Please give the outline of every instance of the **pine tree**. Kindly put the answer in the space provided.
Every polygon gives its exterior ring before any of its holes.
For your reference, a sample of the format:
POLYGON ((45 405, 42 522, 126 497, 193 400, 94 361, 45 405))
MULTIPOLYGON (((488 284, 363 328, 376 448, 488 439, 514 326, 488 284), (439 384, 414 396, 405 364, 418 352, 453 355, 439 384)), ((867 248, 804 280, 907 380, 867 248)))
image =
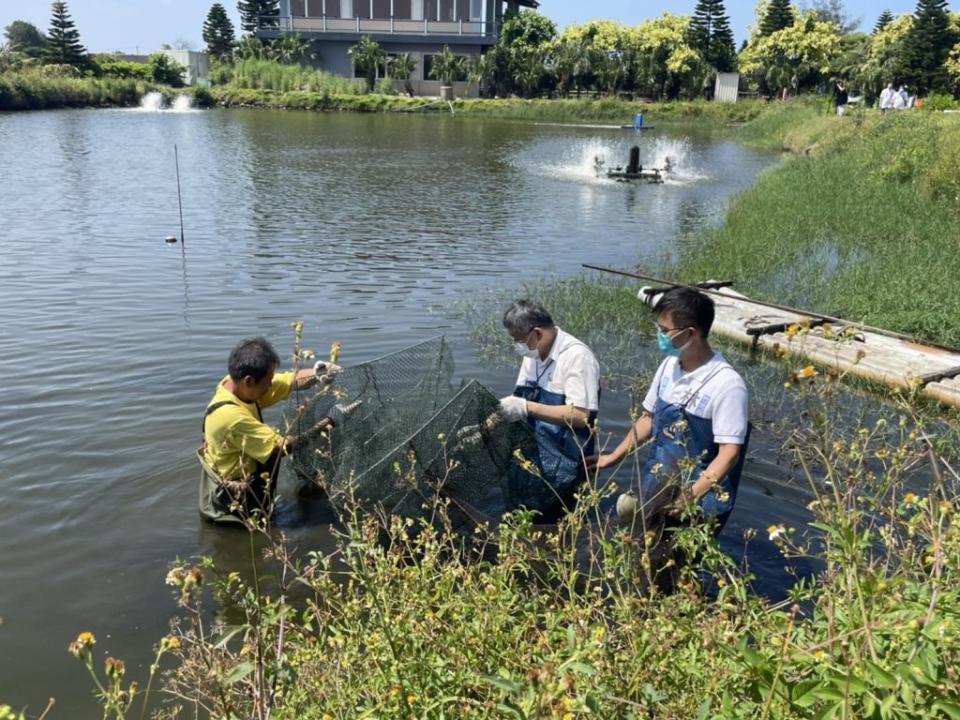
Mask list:
POLYGON ((235 43, 234 27, 223 5, 219 3, 214 3, 211 8, 203 25, 202 36, 208 51, 213 57, 223 58, 229 55, 235 43))
POLYGON ((760 24, 759 33, 762 36, 767 36, 791 26, 795 21, 794 12, 789 0, 771 0, 767 8, 767 10, 760 24))
POLYGON ((737 63, 737 57, 733 33, 727 16, 721 0, 717 0, 718 11, 711 40, 709 53, 707 57, 708 62, 720 72, 730 72, 736 69, 737 63))
POLYGON ((721 72, 728 72, 734 69, 736 56, 733 36, 722 0, 699 0, 690 23, 690 41, 694 48, 698 50, 706 62, 721 72))
POLYGON ((882 12, 878 19, 873 32, 875 34, 879 33, 894 20, 893 13, 887 9, 882 12))
POLYGON ((241 17, 241 28, 244 32, 251 33, 266 23, 270 24, 273 18, 279 18, 279 9, 278 0, 238 0, 237 7, 241 17))
POLYGON ((86 51, 79 41, 79 35, 68 13, 66 2, 58 1, 52 3, 52 17, 47 39, 42 55, 42 59, 45 64, 67 64, 75 66, 81 66, 87 63, 87 56, 86 51))
POLYGON ((950 51, 957 39, 951 29, 946 0, 918 0, 913 24, 905 40, 908 80, 914 87, 913 89, 923 94, 932 91, 947 91, 948 82, 945 67, 945 62, 950 51))

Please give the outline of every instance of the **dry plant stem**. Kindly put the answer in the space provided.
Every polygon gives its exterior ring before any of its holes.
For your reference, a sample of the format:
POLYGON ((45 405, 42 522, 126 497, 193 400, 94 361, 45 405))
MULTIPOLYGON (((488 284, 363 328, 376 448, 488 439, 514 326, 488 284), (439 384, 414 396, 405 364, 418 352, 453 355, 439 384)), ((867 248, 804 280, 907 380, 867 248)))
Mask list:
POLYGON ((52 697, 48 699, 48 703, 46 707, 42 713, 38 716, 37 720, 45 720, 45 719, 55 704, 56 703, 55 698, 52 697))
POLYGON ((784 660, 790 640, 790 635, 798 612, 795 610, 790 613, 787 629, 786 627, 778 656, 778 665, 772 679, 770 688, 765 701, 761 716, 762 720, 768 718, 774 696, 783 670, 784 660))

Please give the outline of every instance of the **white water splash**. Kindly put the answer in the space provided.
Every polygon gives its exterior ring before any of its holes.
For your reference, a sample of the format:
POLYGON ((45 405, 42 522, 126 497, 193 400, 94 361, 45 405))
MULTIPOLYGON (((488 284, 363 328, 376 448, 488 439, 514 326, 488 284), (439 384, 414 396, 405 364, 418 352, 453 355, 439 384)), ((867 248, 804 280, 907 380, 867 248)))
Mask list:
POLYGON ((140 103, 139 110, 149 112, 153 112, 160 111, 163 106, 163 97, 161 93, 156 91, 147 93, 141 100, 140 103))
POLYGON ((531 163, 531 168, 538 174, 562 180, 580 183, 588 183, 603 184, 610 182, 601 172, 598 177, 596 159, 613 158, 616 153, 615 144, 597 139, 593 140, 574 142, 564 154, 560 162, 550 163, 531 163))
POLYGON ((695 165, 695 158, 689 139, 681 138, 659 137, 645 147, 641 145, 641 163, 653 167, 664 168, 669 160, 670 170, 664 176, 665 183, 682 185, 707 179, 706 175, 695 165))
POLYGON ((191 97, 183 94, 177 95, 170 106, 165 106, 163 96, 160 92, 154 91, 148 93, 142 97, 138 108, 125 109, 129 112, 137 112, 154 113, 158 112, 171 113, 190 113, 199 112, 201 111, 193 107, 193 102, 191 97))
MULTIPOLYGON (((606 177, 605 171, 628 164, 630 144, 597 139, 572 143, 558 163, 520 162, 537 174, 565 181, 589 184, 605 184, 616 182, 606 177), (603 161, 598 174, 598 163, 603 161)), ((640 163, 645 168, 665 168, 669 159, 670 170, 664 176, 666 184, 683 185, 702 180, 707 177, 695 165, 693 151, 689 140, 682 138, 664 138, 638 139, 637 144, 640 148, 640 163)))

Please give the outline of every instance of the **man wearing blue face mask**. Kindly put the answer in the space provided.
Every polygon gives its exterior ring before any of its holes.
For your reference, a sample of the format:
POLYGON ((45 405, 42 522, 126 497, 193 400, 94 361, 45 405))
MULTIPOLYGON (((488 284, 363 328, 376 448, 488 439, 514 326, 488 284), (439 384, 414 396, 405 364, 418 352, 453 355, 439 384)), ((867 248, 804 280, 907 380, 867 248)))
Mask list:
POLYGON ((505 311, 503 325, 513 340, 516 352, 523 358, 513 394, 500 400, 499 413, 508 421, 527 421, 536 434, 539 452, 538 466, 542 476, 553 487, 562 503, 568 508, 572 506, 573 493, 585 478, 584 457, 594 454, 593 428, 599 407, 599 365, 592 351, 583 343, 555 325, 550 315, 541 304, 527 300, 517 300, 505 311))
POLYGON ((689 288, 674 288, 664 293, 654 307, 658 347, 667 356, 660 365, 643 403, 643 413, 625 439, 610 453, 591 460, 590 465, 601 469, 614 465, 652 438, 653 444, 642 470, 640 481, 640 499, 648 503, 672 477, 680 476, 682 500, 696 500, 705 516, 715 518, 717 533, 722 528, 734 506, 750 430, 748 419, 748 393, 743 379, 722 356, 711 348, 707 338, 714 319, 714 303, 706 294, 689 288))

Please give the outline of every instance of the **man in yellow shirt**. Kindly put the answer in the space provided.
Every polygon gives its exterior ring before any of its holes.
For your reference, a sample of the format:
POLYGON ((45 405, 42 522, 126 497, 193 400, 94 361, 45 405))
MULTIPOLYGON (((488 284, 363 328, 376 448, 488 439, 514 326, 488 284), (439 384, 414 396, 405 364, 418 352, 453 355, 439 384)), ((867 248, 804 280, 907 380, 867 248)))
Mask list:
MULTIPOLYGON (((272 490, 281 458, 300 438, 281 434, 263 422, 262 409, 286 400, 293 389, 307 389, 320 380, 327 380, 340 368, 330 363, 319 362, 313 369, 276 373, 280 360, 272 345, 262 337, 242 341, 231 351, 228 362, 228 374, 219 384, 204 413, 203 426, 204 446, 198 451, 201 467, 199 507, 202 516, 216 522, 243 522, 241 518, 259 510, 269 516, 272 506, 272 490)), ((299 437, 321 431, 333 423, 328 417, 299 437)))

